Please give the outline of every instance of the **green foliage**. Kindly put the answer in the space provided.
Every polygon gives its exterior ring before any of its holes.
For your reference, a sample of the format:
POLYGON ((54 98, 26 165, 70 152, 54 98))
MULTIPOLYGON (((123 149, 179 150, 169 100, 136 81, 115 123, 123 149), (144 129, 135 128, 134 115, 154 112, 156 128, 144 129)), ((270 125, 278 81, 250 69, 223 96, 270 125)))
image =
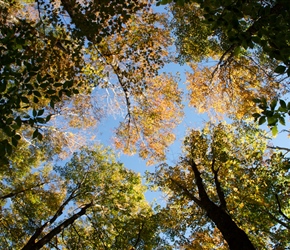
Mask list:
POLYGON ((196 67, 192 67, 194 71, 194 77, 186 79, 189 83, 189 90, 203 88, 204 100, 194 93, 191 98, 192 105, 199 110, 219 109, 223 111, 222 107, 227 107, 228 114, 240 120, 241 116, 239 110, 232 114, 227 102, 228 98, 232 103, 237 98, 243 107, 252 113, 259 125, 266 123, 271 129, 274 136, 278 133, 277 123, 285 125, 285 117, 288 112, 287 105, 280 102, 280 107, 276 110, 277 101, 273 96, 271 90, 275 92, 274 96, 279 96, 288 92, 287 86, 289 82, 290 70, 289 66, 290 58, 289 32, 290 28, 290 11, 288 1, 284 0, 264 2, 258 1, 207 1, 192 0, 188 1, 159 1, 158 4, 170 4, 173 15, 172 27, 175 32, 177 49, 179 53, 178 57, 179 61, 189 63, 196 62, 201 63, 200 70, 196 67), (235 74, 235 69, 238 64, 240 68, 244 66, 250 71, 246 75, 252 74, 256 76, 255 68, 265 73, 265 77, 252 82, 244 76, 239 79, 238 87, 235 86, 235 81, 241 73, 235 74), (257 105, 262 111, 258 112, 257 108, 250 104, 251 91, 256 91, 257 105), (201 62, 212 59, 217 60, 209 74, 207 68, 201 62), (222 93, 222 98, 218 98, 220 105, 214 103, 215 97, 211 92, 212 88, 215 93, 222 93), (259 89, 261 85, 266 92, 262 94, 259 89), (266 100, 272 100, 268 105, 266 100), (202 100, 198 105, 198 99, 202 100), (265 95, 265 99, 260 98, 265 95), (248 59, 251 63, 247 64, 248 59))
MULTIPOLYGON (((237 224, 249 237, 256 247, 268 249, 276 246, 289 247, 289 204, 288 199, 289 191, 289 160, 280 153, 266 150, 266 137, 264 132, 250 126, 238 124, 232 125, 220 124, 216 126, 208 125, 201 131, 191 130, 184 142, 184 153, 179 162, 174 167, 164 163, 158 166, 156 172, 148 175, 149 180, 167 194, 168 202, 165 208, 161 209, 161 213, 164 217, 163 230, 177 245, 184 245, 193 248, 201 246, 207 249, 218 246, 220 250, 228 248, 216 226, 217 221, 209 220, 211 212, 209 208, 210 201, 216 205, 214 212, 218 214, 220 208, 224 209, 237 224)), ((231 226, 226 222, 226 227, 231 226)))
POLYGON ((244 108, 235 117, 240 117, 252 111, 252 97, 267 94, 266 98, 256 98, 254 101, 262 111, 253 115, 258 125, 267 124, 275 137, 278 132, 278 123, 285 125, 285 117, 290 114, 290 104, 281 99, 266 101, 284 90, 290 71, 289 3, 285 0, 273 1, 243 1, 159 0, 157 4, 170 4, 173 17, 170 28, 165 15, 153 13, 145 0, 80 1, 74 0, 48 1, 18 0, 12 1, 2 0, 0 4, 0 55, 1 69, 0 92, 0 203, 1 207, 0 244, 5 249, 162 249, 180 248, 189 249, 227 249, 227 237, 214 214, 220 213, 236 228, 258 248, 289 248, 289 159, 279 152, 268 150, 264 132, 245 124, 220 124, 216 126, 209 124, 201 131, 191 130, 184 142, 184 154, 176 165, 161 164, 153 174, 148 174, 149 180, 169 196, 165 208, 157 207, 155 213, 143 197, 146 189, 142 184, 141 177, 117 162, 111 150, 100 147, 79 148, 63 166, 57 166, 51 162, 71 145, 70 135, 50 126, 51 117, 56 123, 62 120, 74 129, 92 125, 98 109, 92 103, 94 87, 114 92, 114 109, 119 106, 119 99, 126 103, 127 115, 117 131, 116 146, 131 154, 139 149, 140 156, 152 162, 165 158, 165 149, 175 138, 172 129, 181 121, 183 101, 174 76, 164 74, 158 75, 159 71, 170 59, 169 49, 172 44, 169 27, 175 35, 179 63, 189 63, 194 72, 191 76, 191 104, 206 106, 209 101, 213 101, 208 110, 215 108, 228 111, 238 103, 244 108), (217 65, 199 68, 198 63, 211 59, 217 65), (164 234, 174 246, 161 238, 164 234))
MULTIPOLYGON (((17 172, 13 173, 15 177, 3 178, 1 185, 1 203, 2 207, 0 224, 1 232, 1 246, 8 249, 37 249, 45 246, 49 248, 55 247, 64 248, 94 248, 125 249, 132 247, 139 249, 150 249, 159 244, 159 237, 157 233, 157 225, 151 209, 144 196, 146 189, 141 183, 140 176, 129 170, 125 169, 123 165, 117 162, 109 149, 105 149, 101 147, 95 147, 90 149, 84 148, 79 152, 74 154, 69 162, 64 166, 56 166, 52 169, 48 164, 39 165, 35 162, 35 170, 26 166, 25 172, 17 172)), ((17 162, 22 162, 18 158, 17 162)))
MULTIPOLYGON (((280 74, 287 73, 290 77, 289 61, 290 55, 289 32, 290 28, 289 24, 290 12, 289 5, 287 0, 283 0, 271 3, 266 3, 259 1, 243 2, 245 1, 206 1, 193 0, 189 1, 174 1, 178 4, 193 3, 202 11, 202 17, 200 25, 206 25, 210 31, 209 36, 217 36, 226 52, 230 54, 238 48, 251 49, 261 49, 262 53, 266 55, 270 58, 278 61, 280 65, 276 67, 275 72, 280 74)), ((160 1, 161 4, 167 4, 169 1, 160 1)))
POLYGON ((1 105, 0 110, 1 115, 0 120, 0 127, 5 134, 4 138, 0 142, 1 147, 5 153, 11 154, 11 145, 16 147, 21 137, 20 132, 21 127, 29 127, 36 128, 32 138, 37 138, 41 140, 42 136, 38 129, 49 121, 54 112, 54 104, 73 94, 75 87, 81 87, 82 81, 73 81, 74 75, 79 73, 78 69, 83 62, 80 58, 70 57, 58 50, 55 45, 58 38, 66 41, 67 52, 75 51, 76 55, 79 51, 80 47, 74 45, 74 41, 68 40, 64 31, 59 29, 57 34, 50 33, 45 37, 39 25, 25 20, 20 20, 13 25, 2 25, 1 32, 1 44, 0 51, 2 67, 1 78, 0 101, 1 105), (66 64, 66 61, 71 63, 66 64))
POLYGON ((273 135, 276 136, 278 132, 278 124, 285 126, 286 122, 285 121, 285 117, 290 114, 290 102, 286 103, 284 100, 280 99, 279 101, 279 105, 277 108, 278 100, 276 99, 272 100, 272 102, 268 103, 265 98, 261 98, 263 99, 256 99, 252 100, 257 104, 258 104, 258 107, 262 110, 261 113, 257 113, 253 114, 253 116, 256 123, 257 120, 259 125, 260 125, 264 124, 267 119, 267 124, 270 128, 272 132, 273 135))

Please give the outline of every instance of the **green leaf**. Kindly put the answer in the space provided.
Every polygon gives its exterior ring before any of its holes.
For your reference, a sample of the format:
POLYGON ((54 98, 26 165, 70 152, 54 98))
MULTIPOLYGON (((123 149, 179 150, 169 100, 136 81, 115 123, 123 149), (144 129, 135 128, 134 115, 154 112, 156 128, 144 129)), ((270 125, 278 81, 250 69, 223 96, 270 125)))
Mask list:
POLYGON ((32 137, 33 139, 37 137, 39 133, 37 128, 34 132, 32 137))
POLYGON ((268 126, 273 126, 277 124, 278 120, 276 117, 267 117, 268 122, 268 126))
POLYGON ((52 114, 48 115, 46 118, 46 122, 48 122, 51 118, 52 114))
POLYGON ((12 145, 11 144, 7 142, 5 146, 7 154, 10 155, 12 154, 12 145))
POLYGON ((285 121, 284 117, 279 117, 279 120, 280 124, 285 125, 285 121))
POLYGON ((30 118, 28 121, 31 126, 33 126, 35 122, 35 120, 30 118))
POLYGON ((20 128, 22 124, 22 121, 19 115, 15 120, 16 123, 19 128, 20 128))
POLYGON ((43 139, 43 135, 40 133, 39 132, 37 138, 41 141, 43 139))
POLYGON ((18 140, 14 137, 12 137, 12 145, 15 147, 17 147, 18 143, 18 140))
POLYGON ((40 74, 38 74, 37 76, 37 80, 40 84, 42 79, 42 78, 40 74))
POLYGON ((57 92, 53 89, 50 89, 46 91, 46 94, 51 95, 55 94, 57 92))
POLYGON ((259 36, 252 36, 252 41, 258 44, 260 44, 261 40, 259 36))
POLYGON ((33 94, 38 97, 41 97, 41 95, 39 91, 33 91, 33 94))
POLYGON ((254 118, 255 123, 257 120, 261 115, 259 113, 255 113, 252 115, 254 118))
POLYGON ((265 123, 266 121, 266 117, 265 116, 261 116, 258 122, 259 125, 261 125, 265 123))
POLYGON ((7 126, 8 125, 12 124, 12 123, 14 120, 14 118, 10 118, 12 117, 8 118, 6 121, 7 126))
POLYGON ((255 99, 254 97, 253 102, 258 103, 262 102, 261 101, 260 99, 256 98, 255 99))
POLYGON ((287 106, 284 100, 280 100, 279 103, 280 101, 280 106, 284 109, 288 108, 287 107, 287 106))
POLYGON ((44 89, 46 89, 49 85, 49 83, 47 81, 46 83, 40 84, 40 87, 44 89))
POLYGON ((36 122, 39 123, 43 124, 46 123, 45 119, 43 118, 36 118, 36 122))
POLYGON ((29 101, 27 97, 22 96, 21 98, 20 96, 21 101, 25 103, 29 103, 29 101))
POLYGON ((287 108, 283 108, 281 105, 278 109, 278 111, 285 113, 289 110, 287 108))
POLYGON ((60 83, 55 83, 54 86, 56 87, 60 87, 64 84, 60 83))
POLYGON ((21 138, 22 137, 18 134, 17 134, 13 137, 17 140, 20 140, 21 138))
POLYGON ((275 73, 282 74, 285 72, 286 68, 285 66, 280 65, 277 67, 276 68, 274 71, 275 73))
POLYGON ((35 118, 37 116, 37 112, 34 108, 32 113, 35 118))
POLYGON ((15 131, 10 128, 12 127, 8 126, 5 126, 3 129, 3 130, 7 136, 12 137, 15 133, 15 131))
POLYGON ((278 134, 278 130, 277 126, 274 126, 271 130, 272 134, 274 137, 278 134))
POLYGON ((72 90, 74 94, 79 94, 79 90, 78 89, 74 89, 72 90))
POLYGON ((40 110, 39 109, 37 116, 39 116, 43 115, 44 111, 44 109, 40 110))
POLYGON ((271 110, 273 111, 275 108, 277 104, 277 99, 276 99, 272 100, 272 101, 270 105, 271 110))
POLYGON ((39 101, 39 99, 35 96, 34 95, 33 101, 34 103, 38 103, 39 101))
POLYGON ((55 105, 53 100, 50 101, 50 106, 53 110, 55 106, 53 105, 55 105))
POLYGON ((0 92, 4 92, 6 89, 6 82, 5 81, 1 83, 0 86, 0 92))

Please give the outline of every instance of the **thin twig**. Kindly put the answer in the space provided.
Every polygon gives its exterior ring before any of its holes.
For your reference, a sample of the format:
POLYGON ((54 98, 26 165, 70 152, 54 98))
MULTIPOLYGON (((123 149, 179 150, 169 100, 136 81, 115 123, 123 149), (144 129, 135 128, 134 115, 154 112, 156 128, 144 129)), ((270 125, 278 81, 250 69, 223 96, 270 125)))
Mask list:
POLYGON ((288 152, 290 152, 290 148, 275 146, 267 146, 267 148, 272 149, 284 150, 288 152))

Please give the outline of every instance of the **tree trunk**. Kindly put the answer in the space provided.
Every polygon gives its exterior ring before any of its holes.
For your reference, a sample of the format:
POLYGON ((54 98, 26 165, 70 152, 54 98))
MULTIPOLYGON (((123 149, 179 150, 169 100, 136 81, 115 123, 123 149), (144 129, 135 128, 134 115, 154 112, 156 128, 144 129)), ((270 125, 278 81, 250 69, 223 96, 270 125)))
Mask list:
MULTIPOLYGON (((189 163, 194 173, 200 199, 199 199, 197 204, 203 209, 207 212, 207 216, 213 221, 220 231, 227 242, 231 250, 254 250, 255 248, 249 239, 246 233, 241 229, 238 226, 232 219, 228 213, 221 207, 212 202, 209 197, 205 189, 203 184, 203 180, 195 162, 191 159, 188 163, 189 163)), ((218 191, 221 204, 226 202, 222 192, 220 191, 221 187, 217 177, 217 173, 218 172, 214 173, 215 177, 215 183, 218 191)))
POLYGON ((231 250, 254 250, 255 248, 249 239, 246 233, 241 229, 238 226, 232 219, 229 214, 228 214, 222 209, 221 208, 210 201, 207 205, 203 207, 206 211, 209 218, 213 221, 220 231, 227 242, 231 250))

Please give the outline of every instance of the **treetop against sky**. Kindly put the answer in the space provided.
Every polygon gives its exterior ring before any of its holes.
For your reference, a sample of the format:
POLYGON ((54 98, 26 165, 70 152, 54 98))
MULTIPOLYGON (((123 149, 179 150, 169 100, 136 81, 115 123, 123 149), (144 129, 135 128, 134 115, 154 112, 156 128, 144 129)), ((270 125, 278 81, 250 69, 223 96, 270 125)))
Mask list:
POLYGON ((290 236, 289 169, 288 142, 282 126, 288 126, 290 105, 286 98, 289 94, 289 4, 284 0, 251 2, 224 0, 212 1, 186 0, 149 2, 145 1, 37 0, 1 0, 0 5, 1 16, 0 47, 1 74, 0 93, 0 206, 0 245, 8 249, 253 249, 288 249, 290 236), (166 199, 150 204, 143 194, 149 190, 155 190, 166 199), (145 175, 145 164, 154 165, 145 175), (115 159, 117 153, 120 157, 124 164, 115 159), (123 153, 133 156, 129 159, 124 157, 123 153))

